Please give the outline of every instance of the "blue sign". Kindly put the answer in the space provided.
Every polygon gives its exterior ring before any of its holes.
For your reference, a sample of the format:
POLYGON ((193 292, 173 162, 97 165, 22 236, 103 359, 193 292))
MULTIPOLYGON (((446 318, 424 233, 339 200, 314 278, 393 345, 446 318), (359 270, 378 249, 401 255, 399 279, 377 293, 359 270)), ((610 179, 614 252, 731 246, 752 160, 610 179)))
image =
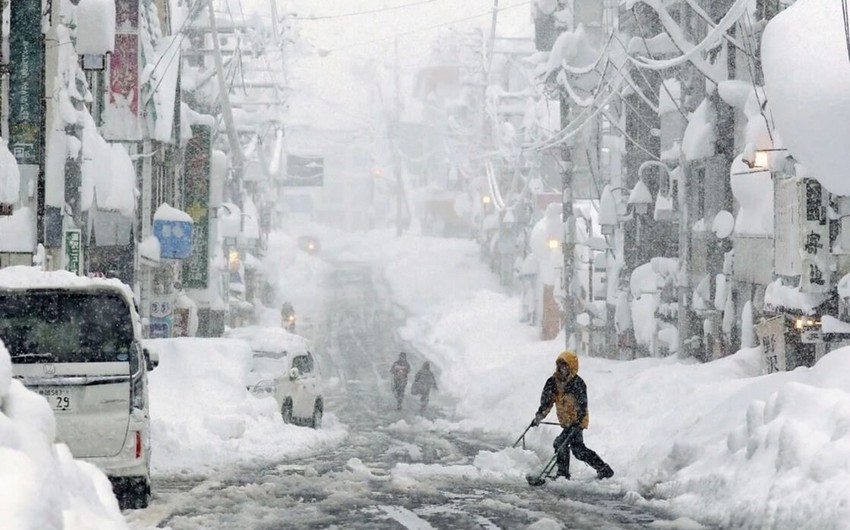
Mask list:
POLYGON ((193 222, 185 221, 155 219, 153 222, 153 234, 159 240, 160 246, 160 257, 167 259, 185 259, 191 257, 193 244, 193 222))

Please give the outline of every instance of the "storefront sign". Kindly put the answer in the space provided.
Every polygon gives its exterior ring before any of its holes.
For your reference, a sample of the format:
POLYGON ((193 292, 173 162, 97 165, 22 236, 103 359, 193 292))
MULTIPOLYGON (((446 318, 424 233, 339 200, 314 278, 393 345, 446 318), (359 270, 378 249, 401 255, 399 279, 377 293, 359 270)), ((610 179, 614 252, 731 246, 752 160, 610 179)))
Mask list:
POLYGON ((831 291, 832 287, 830 264, 831 259, 830 250, 829 225, 826 216, 825 194, 820 184, 815 179, 804 179, 802 187, 804 194, 801 199, 803 206, 799 246, 802 256, 801 291, 808 293, 826 293, 831 291))
POLYGON ((164 296, 160 297, 153 297, 150 302, 149 335, 150 338, 169 338, 172 336, 173 318, 173 299, 169 296, 164 296))
POLYGON ((204 125, 192 125, 192 137, 185 148, 184 165, 184 200, 185 210, 193 218, 193 245, 191 256, 183 263, 183 282, 186 287, 196 289, 204 289, 208 286, 209 266, 209 221, 211 139, 211 128, 204 125))
POLYGON ((19 164, 41 164, 41 136, 43 117, 42 101, 44 90, 43 76, 44 56, 41 16, 41 2, 11 2, 9 44, 10 48, 8 109, 9 135, 9 148, 19 164))
POLYGON ((64 233, 64 242, 65 270, 69 271, 81 276, 82 274, 82 258, 81 231, 78 229, 66 229, 64 233))
POLYGON ((192 253, 193 235, 193 223, 186 221, 159 219, 154 219, 152 226, 154 236, 159 240, 160 246, 160 257, 166 259, 183 259, 191 257, 192 253))
POLYGON ((762 350, 763 366, 767 374, 786 370, 785 341, 785 334, 786 328, 785 317, 780 315, 760 322, 756 327, 756 331, 762 350))

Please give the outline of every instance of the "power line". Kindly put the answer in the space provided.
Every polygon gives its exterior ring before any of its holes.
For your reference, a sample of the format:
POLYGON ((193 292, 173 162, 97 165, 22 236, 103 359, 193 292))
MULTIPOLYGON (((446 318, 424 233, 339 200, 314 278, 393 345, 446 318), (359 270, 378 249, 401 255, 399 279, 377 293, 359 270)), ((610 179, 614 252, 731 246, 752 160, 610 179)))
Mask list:
POLYGON ((351 48, 362 46, 394 39, 395 38, 442 27, 448 26, 486 16, 492 15, 494 11, 503 11, 531 4, 532 0, 528 0, 523 2, 500 8, 462 18, 457 19, 443 23, 433 25, 395 34, 380 38, 324 50, 328 53, 345 50, 351 48))
POLYGON ((435 2, 437 0, 421 0, 421 1, 395 6, 364 11, 346 13, 331 15, 296 17, 299 20, 309 21, 335 19, 349 17, 385 12, 431 3, 435 2))

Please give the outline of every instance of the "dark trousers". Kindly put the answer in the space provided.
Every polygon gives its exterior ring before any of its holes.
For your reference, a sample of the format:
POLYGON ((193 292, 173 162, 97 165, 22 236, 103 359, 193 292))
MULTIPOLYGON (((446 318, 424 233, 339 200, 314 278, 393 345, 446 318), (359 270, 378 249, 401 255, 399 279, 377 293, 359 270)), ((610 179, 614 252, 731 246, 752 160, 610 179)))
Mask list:
POLYGON ((397 404, 397 408, 401 409, 407 383, 407 379, 394 379, 392 384, 393 388, 393 392, 395 396, 397 404))
POLYGON ((578 459, 586 463, 599 472, 607 466, 598 454, 584 445, 582 429, 577 427, 564 428, 562 433, 555 438, 553 445, 556 451, 557 459, 558 475, 569 478, 570 456, 570 451, 578 459), (563 442, 567 439, 567 443, 563 442))

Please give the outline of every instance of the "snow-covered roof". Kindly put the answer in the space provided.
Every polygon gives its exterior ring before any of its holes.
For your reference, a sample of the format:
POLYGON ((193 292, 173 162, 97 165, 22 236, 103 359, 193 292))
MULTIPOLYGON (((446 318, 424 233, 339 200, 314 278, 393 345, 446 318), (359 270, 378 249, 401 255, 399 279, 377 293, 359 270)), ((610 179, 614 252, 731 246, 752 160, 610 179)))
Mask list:
POLYGON ((5 289, 56 288, 73 288, 77 289, 104 288, 120 291, 127 296, 128 300, 134 300, 131 288, 117 279, 109 278, 92 278, 79 276, 71 272, 62 270, 52 271, 44 271, 37 267, 13 266, 0 269, 0 288, 5 289))
POLYGON ((799 0, 770 20, 763 34, 761 55, 767 95, 771 110, 771 117, 785 144, 795 158, 810 169, 814 177, 830 192, 841 195, 850 195, 850 181, 847 177, 847 169, 850 165, 850 150, 846 148, 850 135, 850 70, 847 66, 848 62, 847 42, 840 4, 815 0, 799 0))
POLYGON ((812 314, 816 308, 822 304, 828 299, 830 295, 825 293, 824 294, 806 293, 800 291, 799 287, 792 287, 786 286, 778 279, 769 284, 766 288, 764 299, 765 308, 798 310, 805 314, 812 314))
POLYGON ((171 206, 167 203, 162 203, 157 209, 154 214, 153 220, 181 221, 184 222, 193 222, 192 218, 185 212, 171 206))

